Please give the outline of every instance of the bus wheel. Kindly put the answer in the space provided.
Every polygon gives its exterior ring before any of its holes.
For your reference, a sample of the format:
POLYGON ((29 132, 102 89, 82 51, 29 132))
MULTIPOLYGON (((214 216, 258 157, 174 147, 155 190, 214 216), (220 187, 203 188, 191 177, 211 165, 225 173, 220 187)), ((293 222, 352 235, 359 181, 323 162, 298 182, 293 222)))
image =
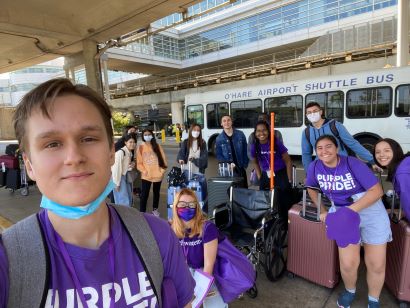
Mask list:
POLYGON ((210 146, 209 144, 210 154, 212 154, 214 156, 216 156, 216 138, 212 139, 210 139, 210 146))
POLYGON ((359 143, 371 153, 373 153, 374 147, 378 140, 379 139, 377 139, 373 137, 360 137, 362 138, 358 138, 359 143))

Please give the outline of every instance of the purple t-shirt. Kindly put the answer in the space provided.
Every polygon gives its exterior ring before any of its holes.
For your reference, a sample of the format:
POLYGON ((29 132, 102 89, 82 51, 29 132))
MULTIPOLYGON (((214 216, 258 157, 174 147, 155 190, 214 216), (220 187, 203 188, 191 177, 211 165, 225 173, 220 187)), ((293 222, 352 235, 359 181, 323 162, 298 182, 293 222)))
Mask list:
POLYGON ((401 205, 404 212, 408 220, 410 221, 410 164, 410 157, 406 157, 399 165, 396 170, 393 182, 394 184, 394 188, 400 198, 401 205))
POLYGON ((204 267, 204 243, 208 243, 215 239, 218 239, 218 242, 222 241, 225 237, 221 234, 215 225, 211 222, 207 221, 204 226, 204 230, 201 238, 197 235, 192 237, 187 237, 180 239, 180 243, 183 249, 186 256, 188 266, 195 269, 202 268, 204 267))
MULTIPOLYGON (((110 207, 111 219, 112 223, 111 227, 114 244, 115 258, 115 307, 158 307, 157 300, 146 273, 130 239, 116 212, 110 207)), ((97 249, 88 249, 64 243, 72 261, 83 290, 88 307, 109 307, 110 301, 109 292, 112 287, 112 272, 110 268, 108 239, 97 249)), ((152 230, 159 247, 164 267, 164 276, 172 279, 176 288, 179 305, 181 308, 191 301, 195 284, 187 268, 182 250, 178 244, 178 241, 166 222, 156 218, 152 215, 144 215, 152 230)), ((53 228, 47 216, 46 211, 41 211, 40 219, 49 249, 51 265, 50 286, 46 303, 46 307, 51 307, 53 289, 57 289, 55 307, 79 307, 79 298, 75 294, 75 286, 55 240, 53 228)), ((7 276, 0 275, 0 296, 4 295, 8 287, 7 276)), ((5 250, 1 245, 0 254, 0 272, 7 268, 7 260, 1 257, 5 250)), ((0 303, 6 303, 8 299, 0 297, 0 303)))
POLYGON ((339 155, 340 161, 337 167, 333 168, 326 167, 321 160, 313 161, 309 166, 307 174, 306 185, 309 186, 319 187, 328 198, 333 201, 336 206, 350 206, 353 202, 350 198, 351 196, 361 192, 364 192, 378 183, 378 179, 364 163, 355 157, 339 155))
MULTIPOLYGON (((274 156, 274 171, 276 172, 286 167, 286 165, 282 157, 283 154, 288 152, 288 150, 281 141, 275 138, 274 150, 275 151, 274 156)), ((258 158, 258 162, 260 167, 262 171, 266 171, 270 170, 270 141, 265 144, 260 144, 260 153, 258 158)), ((256 144, 252 142, 250 149, 250 153, 252 158, 256 158, 256 144)))

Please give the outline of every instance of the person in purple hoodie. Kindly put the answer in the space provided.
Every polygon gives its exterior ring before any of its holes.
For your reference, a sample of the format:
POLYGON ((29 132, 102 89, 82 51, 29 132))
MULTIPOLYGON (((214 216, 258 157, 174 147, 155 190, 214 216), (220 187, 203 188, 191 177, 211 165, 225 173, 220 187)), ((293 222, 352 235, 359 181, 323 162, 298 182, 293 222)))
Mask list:
POLYGON ((406 218, 410 220, 410 156, 408 152, 405 156, 399 143, 394 140, 389 138, 385 138, 378 141, 375 145, 373 155, 378 166, 388 170, 387 180, 393 183, 394 189, 400 198, 402 208, 405 214, 406 218))
MULTIPOLYGON (((201 210, 195 192, 189 189, 182 189, 175 197, 173 209, 173 217, 171 226, 176 235, 179 239, 185 255, 188 265, 192 271, 199 269, 212 276, 217 255, 218 243, 225 239, 223 235, 219 233, 218 229, 212 222, 206 221, 206 217, 201 210)), ((203 304, 204 308, 216 307, 221 308, 227 307, 214 282, 203 304)))
MULTIPOLYGON (((17 108, 14 117, 14 126, 28 174, 35 181, 42 195, 41 210, 37 215, 48 257, 48 282, 45 286, 45 307, 160 307, 158 289, 154 289, 150 273, 141 258, 141 251, 131 239, 128 231, 114 208, 106 203, 106 197, 114 187, 111 177, 111 168, 115 157, 110 107, 93 89, 83 85, 75 85, 68 79, 60 78, 45 82, 26 94, 17 108)), ((190 307, 195 284, 186 265, 184 256, 177 239, 166 222, 148 214, 140 214, 147 223, 158 246, 163 265, 163 277, 171 279, 175 287, 178 307, 190 307)), ((10 261, 5 250, 5 236, 0 244, 0 307, 10 306, 11 294, 18 295, 18 291, 11 289, 14 272, 9 271, 10 261)), ((43 286, 32 285, 33 290, 43 286)), ((41 306, 33 302, 32 307, 41 306)))
MULTIPOLYGON (((347 217, 352 219, 345 220, 337 226, 341 233, 341 237, 355 228, 359 234, 356 238, 360 241, 346 246, 338 246, 341 274, 346 289, 339 296, 337 302, 338 307, 350 307, 355 297, 358 268, 360 263, 360 248, 362 243, 365 251, 364 258, 367 270, 368 298, 368 307, 373 308, 380 307, 379 298, 384 282, 385 275, 386 255, 387 242, 392 240, 389 218, 381 200, 383 191, 377 178, 363 162, 356 158, 338 154, 338 144, 336 138, 331 135, 323 135, 317 139, 315 146, 318 159, 309 165, 306 182, 307 186, 316 187, 320 189, 333 204, 328 213, 326 208, 322 206, 321 220, 326 223, 328 230, 331 227, 326 220, 327 216, 337 223, 336 214, 339 210, 344 209, 339 213, 348 213, 347 217), (356 226, 352 221, 359 222, 356 226)), ((318 192, 312 189, 308 189, 309 194, 316 205, 318 201, 318 192)))

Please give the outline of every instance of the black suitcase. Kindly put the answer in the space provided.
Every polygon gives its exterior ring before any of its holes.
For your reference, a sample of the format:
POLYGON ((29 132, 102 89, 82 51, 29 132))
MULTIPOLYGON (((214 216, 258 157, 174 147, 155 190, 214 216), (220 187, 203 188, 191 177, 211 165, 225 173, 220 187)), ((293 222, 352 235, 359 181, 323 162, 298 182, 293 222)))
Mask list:
POLYGON ((20 189, 21 185, 20 169, 9 169, 7 170, 6 181, 6 188, 13 190, 15 190, 20 189))
POLYGON ((235 187, 244 187, 243 178, 241 177, 223 177, 219 176, 217 177, 213 177, 208 180, 208 188, 207 186, 208 192, 208 217, 213 217, 213 211, 216 206, 223 204, 229 201, 229 189, 232 185, 235 187))
POLYGON ((6 182, 6 171, 2 171, 0 168, 0 187, 5 186, 6 182))

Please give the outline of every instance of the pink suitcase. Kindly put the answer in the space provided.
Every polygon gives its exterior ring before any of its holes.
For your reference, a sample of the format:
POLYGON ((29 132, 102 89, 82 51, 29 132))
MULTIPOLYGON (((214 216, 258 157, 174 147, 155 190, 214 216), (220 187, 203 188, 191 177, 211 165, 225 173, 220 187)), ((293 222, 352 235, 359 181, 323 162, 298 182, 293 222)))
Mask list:
MULTIPOLYGON (((302 206, 300 203, 296 204, 289 210, 288 245, 288 251, 287 270, 295 275, 299 276, 317 284, 330 288, 334 288, 338 283, 340 279, 340 275, 338 255, 338 250, 335 242, 328 239, 326 235, 326 228, 324 223, 320 222, 320 205, 317 207, 311 207, 312 203, 307 201, 307 192, 304 188, 303 193, 302 206)), ((321 194, 319 194, 319 204, 321 201, 321 194)))
POLYGON ((5 167, 9 169, 18 169, 19 167, 19 163, 18 158, 13 156, 7 155, 4 155, 0 156, 0 168, 4 162, 5 167))
MULTIPOLYGON (((394 197, 392 203, 392 209, 390 213, 391 228, 393 237, 393 242, 388 243, 387 250, 386 271, 385 282, 386 286, 400 302, 410 301, 410 224, 406 219, 401 219, 401 207, 399 211, 398 218, 394 213, 394 197)), ((402 306, 405 306, 404 302, 402 306)))

